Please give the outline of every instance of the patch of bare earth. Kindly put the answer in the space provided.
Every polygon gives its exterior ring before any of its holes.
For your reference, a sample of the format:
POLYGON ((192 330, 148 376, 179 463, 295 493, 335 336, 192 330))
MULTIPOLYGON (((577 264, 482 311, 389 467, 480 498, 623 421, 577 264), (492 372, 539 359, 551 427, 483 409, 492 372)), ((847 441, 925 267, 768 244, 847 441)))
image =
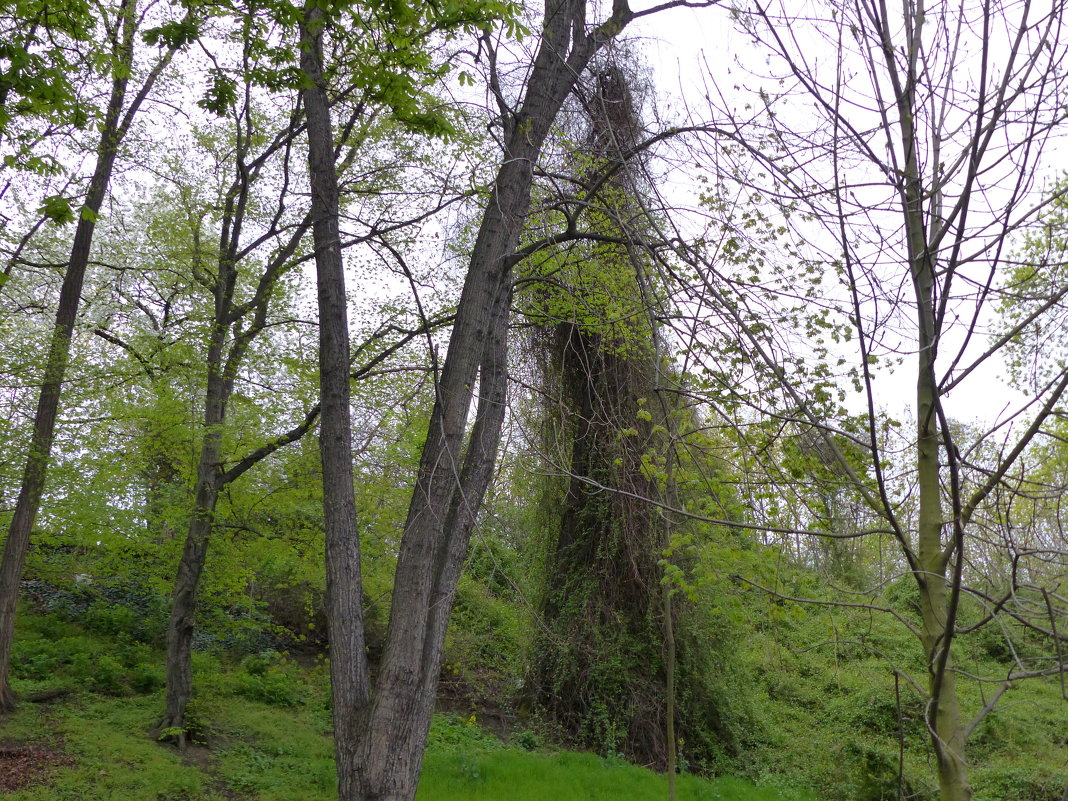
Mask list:
POLYGON ((71 767, 75 764, 73 758, 63 753, 42 747, 28 746, 0 746, 0 794, 12 792, 34 784, 46 782, 55 767, 71 767))

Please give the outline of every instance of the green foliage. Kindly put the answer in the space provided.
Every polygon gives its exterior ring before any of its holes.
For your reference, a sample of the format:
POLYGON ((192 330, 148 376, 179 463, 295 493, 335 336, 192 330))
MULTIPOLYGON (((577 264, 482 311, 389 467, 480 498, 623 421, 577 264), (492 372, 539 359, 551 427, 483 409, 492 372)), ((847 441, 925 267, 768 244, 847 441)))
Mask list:
POLYGON ((307 694, 301 675, 295 664, 276 652, 265 652, 260 654, 247 656, 241 663, 242 671, 234 677, 234 693, 242 697, 280 707, 293 707, 303 703, 307 694))
POLYGON ((131 667, 128 676, 131 688, 136 692, 142 694, 153 694, 164 687, 166 678, 164 670, 157 664, 150 664, 140 663, 131 667))
POLYGON ((69 223, 76 219, 69 200, 61 196, 50 196, 43 199, 39 212, 53 222, 61 225, 69 223))
MULTIPOLYGON (((144 733, 159 719, 160 695, 134 695, 139 675, 158 677, 163 653, 122 633, 87 632, 75 621, 25 613, 20 616, 16 647, 16 690, 22 693, 65 685, 87 690, 46 706, 26 703, 0 723, 0 741, 31 742, 58 735, 77 765, 55 771, 52 785, 13 793, 11 801, 48 801, 83 798, 86 792, 138 801, 184 798, 205 801, 243 792, 261 801, 329 801, 335 791, 325 670, 306 671, 274 652, 245 656, 239 663, 215 654, 194 652, 194 675, 199 692, 189 720, 212 750, 210 762, 181 762, 177 754, 152 742, 144 733), (278 705, 257 681, 284 675, 296 687, 300 703, 278 705), (243 691, 255 686, 251 700, 243 691)), ((680 698, 681 723, 688 728, 679 747, 690 768, 702 767, 759 780, 760 787, 727 777, 711 782, 680 776, 680 798, 702 801, 897 801, 897 716, 892 676, 878 657, 840 659, 843 644, 821 641, 828 633, 827 612, 806 607, 786 625, 766 623, 759 596, 742 593, 733 584, 705 582, 696 587, 697 600, 680 622, 682 667, 696 674, 682 680, 683 687, 712 683, 707 695, 691 694, 680 698), (732 740, 735 750, 708 751, 701 738, 732 740), (707 735, 693 730, 696 710, 709 727, 707 735)), ((664 778, 612 758, 545 751, 545 732, 539 729, 514 732, 509 747, 480 727, 481 713, 433 718, 419 801, 571 799, 662 798, 664 778)), ((1064 717, 1056 681, 1021 684, 977 731, 971 748, 977 801, 1046 801, 1059 795, 1068 779, 1063 766, 1064 717)), ((902 719, 906 737, 904 788, 909 797, 933 801, 919 698, 902 685, 902 719)), ((877 618, 867 640, 889 649, 910 649, 906 633, 877 618)), ((840 612, 835 628, 849 630, 848 613, 840 612)), ((983 701, 968 692, 964 701, 973 711, 983 701)))
POLYGON ((1061 297, 1067 276, 1065 255, 1068 251, 1068 198, 1063 193, 1068 183, 1068 178, 1062 175, 1060 180, 1049 192, 1055 198, 1043 211, 1039 224, 1031 227, 1013 254, 1003 280, 1001 299, 998 308, 1001 318, 999 327, 1003 332, 1015 332, 1006 349, 1010 371, 1015 384, 1025 392, 1036 392, 1048 381, 1066 368, 1065 303, 1061 297))
POLYGON ((1068 786, 1068 770, 1052 768, 1048 765, 1038 764, 1022 764, 1006 761, 1007 762, 987 767, 981 767, 976 770, 973 781, 974 797, 977 801, 1047 801, 1061 797, 1068 786))
MULTIPOLYGON (((25 595, 40 609, 69 621, 76 620, 87 629, 105 634, 124 635, 140 643, 162 644, 169 606, 166 599, 135 585, 60 584, 37 579, 26 582, 25 595)), ((64 573, 62 553, 52 560, 52 568, 64 573)))
POLYGON ((4 158, 5 166, 25 169, 42 174, 52 172, 56 165, 50 159, 37 157, 26 146, 35 141, 33 125, 41 121, 64 127, 83 127, 88 122, 88 114, 79 97, 76 87, 80 67, 78 52, 93 41, 96 11, 91 4, 80 0, 11 0, 0 11, 0 139, 8 153, 4 158), (17 147, 11 148, 13 138, 17 147))
POLYGON ((125 671, 121 663, 108 654, 90 654, 82 652, 74 654, 70 660, 68 671, 70 676, 81 686, 86 687, 94 691, 110 695, 121 695, 125 689, 125 671))
POLYGON ((11 669, 14 678, 37 681, 52 677, 58 670, 57 658, 54 645, 43 639, 38 640, 19 640, 13 647, 11 657, 11 669))
POLYGON ((200 23, 194 18, 188 17, 183 19, 170 21, 161 26, 145 30, 142 34, 142 39, 146 44, 176 49, 180 48, 195 41, 200 34, 200 23))
POLYGON ((529 729, 524 729, 513 734, 510 739, 510 742, 526 750, 531 751, 537 750, 544 747, 546 744, 545 738, 537 732, 529 729))
POLYGON ((90 630, 106 634, 115 634, 132 632, 135 628, 138 617, 134 609, 124 606, 113 604, 100 600, 91 602, 89 606, 80 617, 82 624, 90 630))
POLYGON ((209 76, 204 96, 197 102, 202 108, 219 116, 225 116, 229 114, 237 100, 238 85, 235 79, 221 70, 213 69, 208 72, 209 76))
POLYGON ((53 615, 32 618, 23 629, 12 650, 12 675, 36 690, 66 688, 117 696, 154 693, 164 684, 160 652, 148 645, 134 641, 123 630, 105 631, 86 626, 86 630, 113 635, 107 640, 96 640, 80 628, 53 615))
POLYGON ((459 583, 448 635, 445 654, 446 680, 463 682, 465 694, 488 701, 513 694, 524 669, 523 659, 526 655, 528 616, 516 603, 510 592, 503 594, 500 588, 495 588, 477 580, 469 569, 459 583))
POLYGON ((432 719, 428 743, 428 749, 443 754, 470 754, 495 751, 505 748, 500 740, 487 732, 478 725, 476 715, 465 718, 453 715, 437 715, 432 719))

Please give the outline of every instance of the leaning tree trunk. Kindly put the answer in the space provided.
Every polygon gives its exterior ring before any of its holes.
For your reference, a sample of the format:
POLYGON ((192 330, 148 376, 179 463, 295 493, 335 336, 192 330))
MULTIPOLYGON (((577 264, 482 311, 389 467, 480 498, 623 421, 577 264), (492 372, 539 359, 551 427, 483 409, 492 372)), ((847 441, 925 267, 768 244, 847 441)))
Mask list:
POLYGON ((507 122, 504 156, 476 238, 447 355, 436 390, 437 396, 400 548, 386 648, 366 724, 361 729, 361 799, 409 801, 415 793, 433 707, 449 614, 474 521, 491 476, 504 416, 506 380, 506 342, 511 300, 512 262, 530 204, 533 167, 562 104, 598 48, 626 25, 633 15, 624 3, 616 3, 614 17, 597 28, 585 29, 585 4, 574 0, 548 0, 539 47, 519 113, 507 122), (468 409, 477 384, 479 399, 471 440, 465 452, 463 444, 468 409))
POLYGON ((166 709, 159 726, 161 734, 184 748, 189 734, 185 711, 192 696, 192 643, 195 624, 196 596, 214 521, 215 510, 220 489, 222 430, 231 385, 222 374, 222 353, 225 328, 216 325, 209 350, 209 370, 204 417, 204 435, 199 456, 194 505, 172 595, 167 637, 166 692, 166 709))
MULTIPOLYGON (((77 225, 67 268, 62 285, 56 319, 46 361, 29 450, 19 493, 0 564, 0 713, 13 709, 15 701, 9 682, 10 654, 14 634, 16 606, 33 524, 40 506, 50 459, 63 380, 69 363, 71 342, 98 214, 109 186, 117 151, 127 125, 120 124, 133 56, 134 37, 136 30, 136 0, 124 0, 120 14, 121 41, 115 43, 115 64, 109 101, 98 145, 96 166, 77 225)), ((147 93, 143 87, 137 104, 147 93)), ((127 116, 127 121, 136 109, 132 107, 127 116)))

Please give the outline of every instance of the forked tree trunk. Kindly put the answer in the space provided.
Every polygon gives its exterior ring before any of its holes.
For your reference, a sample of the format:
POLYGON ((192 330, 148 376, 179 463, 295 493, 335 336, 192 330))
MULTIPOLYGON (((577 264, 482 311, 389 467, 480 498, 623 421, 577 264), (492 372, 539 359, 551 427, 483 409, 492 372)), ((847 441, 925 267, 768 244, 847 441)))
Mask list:
MULTIPOLYGON (((194 504, 173 591, 168 632, 166 711, 159 725, 160 733, 183 748, 190 728, 185 711, 193 693, 191 667, 197 593, 213 529, 218 498, 225 487, 274 451, 301 438, 311 427, 318 414, 317 410, 293 429, 261 446, 224 471, 222 448, 223 433, 227 420, 227 408, 238 374, 253 341, 265 329, 274 284, 289 264, 309 226, 307 219, 289 228, 286 238, 259 271, 255 292, 247 302, 236 302, 235 291, 246 250, 242 248, 242 235, 250 205, 251 190, 260 166, 297 136, 299 116, 293 115, 289 128, 273 139, 254 157, 249 153, 253 139, 246 133, 238 133, 232 157, 236 170, 222 205, 217 266, 213 282, 213 324, 205 358, 207 376, 201 447, 198 465, 194 504)), ((284 206, 284 194, 279 200, 279 216, 284 206)), ((278 233, 276 217, 270 232, 278 233)))
MULTIPOLYGON (((9 684, 10 653, 14 635, 16 606, 32 529, 41 501, 51 454, 63 380, 69 363, 71 342, 98 214, 108 189, 118 148, 126 127, 122 122, 122 113, 134 52, 133 48, 136 25, 136 0, 123 0, 120 10, 120 24, 112 55, 115 60, 112 84, 96 156, 96 164, 82 211, 79 216, 68 264, 62 285, 56 319, 46 361, 28 455, 19 492, 0 564, 0 714, 14 709, 15 699, 9 684)), ((128 121, 151 85, 147 83, 126 116, 128 121)))
POLYGON ((586 26, 584 1, 547 0, 540 44, 519 112, 505 120, 505 153, 479 229, 458 309, 400 548, 386 648, 372 699, 369 695, 360 614, 360 578, 354 514, 348 432, 347 375, 332 354, 347 338, 337 232, 336 176, 322 73, 319 11, 309 4, 300 63, 312 86, 304 90, 309 136, 309 165, 315 214, 316 263, 320 281, 321 362, 323 366, 323 462, 329 575, 338 577, 328 594, 337 766, 341 801, 409 801, 414 797, 431 717, 449 613, 474 520, 491 477, 504 413, 506 378, 506 339, 511 297, 511 264, 529 206, 533 169, 552 123, 578 76, 601 45, 624 28, 633 16, 625 2, 616 2, 611 18, 598 27, 586 26), (465 451, 464 434, 477 379, 479 397, 475 423, 465 451), (338 373, 332 383, 327 369, 338 373))
POLYGON ((445 363, 437 387, 437 396, 400 548, 386 648, 366 724, 359 729, 361 794, 341 801, 409 801, 415 794, 434 702, 449 615, 473 523, 492 474, 504 413, 506 381, 506 340, 510 309, 513 256, 530 206, 533 167, 562 104, 600 45, 623 29, 632 16, 625 3, 616 3, 612 19, 595 28, 586 26, 584 1, 547 0, 539 47, 518 114, 507 122, 504 155, 475 242, 445 363), (470 441, 464 451, 464 432, 477 378, 479 400, 470 441))

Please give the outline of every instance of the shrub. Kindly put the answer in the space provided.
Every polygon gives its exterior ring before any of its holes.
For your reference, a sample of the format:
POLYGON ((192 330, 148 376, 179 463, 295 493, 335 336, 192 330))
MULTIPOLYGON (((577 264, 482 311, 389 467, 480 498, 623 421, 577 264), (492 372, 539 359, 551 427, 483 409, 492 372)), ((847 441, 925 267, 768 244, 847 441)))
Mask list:
POLYGON ((11 672, 14 677, 25 680, 38 681, 46 679, 55 674, 57 668, 56 663, 56 656, 51 644, 43 640, 31 640, 29 641, 16 641, 12 647, 11 658, 11 672))
POLYGON ((98 600, 92 602, 82 615, 82 623, 88 630, 111 635, 132 634, 136 627, 137 615, 133 609, 113 604, 105 600, 98 600))
POLYGON ((504 747, 500 740, 477 725, 477 718, 473 715, 465 719, 454 715, 435 715, 432 719, 427 747, 445 753, 468 754, 502 749, 504 747))
POLYGON ((136 691, 143 694, 151 694, 163 687, 165 683, 165 675, 163 670, 156 666, 142 663, 135 666, 131 669, 128 675, 130 686, 136 691))
POLYGON ((124 667, 116 660, 107 654, 90 654, 83 651, 74 655, 70 664, 70 674, 75 678, 94 691, 110 695, 122 695, 125 690, 124 676, 125 672, 124 667))
POLYGON ((514 744, 526 750, 536 750, 544 746, 544 738, 538 733, 529 729, 526 729, 512 734, 511 740, 514 744))
POLYGON ((976 770, 973 779, 973 788, 977 801, 1060 801, 1068 784, 1068 776, 1062 772, 1054 775, 1032 765, 1014 765, 1010 767, 1000 766, 976 770))
POLYGON ((275 706, 290 707, 303 704, 307 694, 307 689, 294 665, 286 660, 275 652, 265 652, 261 654, 248 657, 242 662, 242 671, 236 674, 234 681, 234 693, 240 696, 275 706))

